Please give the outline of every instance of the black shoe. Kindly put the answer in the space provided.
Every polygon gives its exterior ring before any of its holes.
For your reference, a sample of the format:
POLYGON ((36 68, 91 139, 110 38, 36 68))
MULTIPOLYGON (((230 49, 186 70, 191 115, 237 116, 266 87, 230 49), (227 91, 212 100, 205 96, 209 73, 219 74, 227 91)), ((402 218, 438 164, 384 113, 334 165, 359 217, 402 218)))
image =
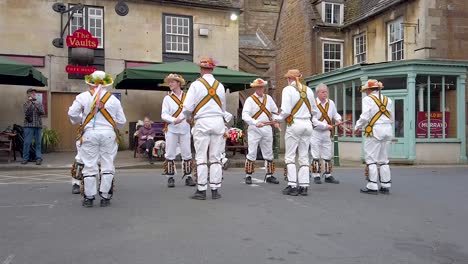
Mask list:
POLYGON ((197 190, 194 195, 190 197, 191 199, 200 200, 206 200, 206 191, 201 191, 197 190))
POLYGON ((230 161, 229 158, 226 162, 226 163, 223 164, 222 167, 223 170, 228 170, 228 169, 230 165, 230 161))
POLYGON ((326 177, 324 181, 327 183, 339 184, 339 181, 334 178, 333 176, 328 176, 330 177, 326 177))
POLYGON ((273 176, 269 176, 271 177, 267 177, 266 180, 267 183, 278 184, 279 184, 279 182, 277 178, 273 176))
POLYGON ((80 194, 81 190, 80 192, 80 186, 77 184, 73 184, 72 189, 72 194, 80 194))
POLYGON ((152 166, 154 163, 155 162, 151 159, 150 158, 149 162, 152 166))
POLYGON ((93 203, 94 199, 92 199, 84 198, 82 204, 83 207, 87 207, 88 208, 93 207, 93 203))
POLYGON ((169 177, 168 182, 168 188, 174 188, 175 186, 175 181, 173 177, 169 177))
POLYGON ((41 165, 42 164, 42 160, 41 159, 37 159, 39 160, 36 160, 36 165, 41 165))
POLYGON ((26 160, 24 160, 20 162, 22 163, 20 164, 24 165, 28 163, 28 161, 26 160))
POLYGON ((387 188, 381 187, 379 191, 381 192, 379 193, 386 194, 388 194, 386 195, 390 194, 389 188, 387 188))
POLYGON ((215 199, 220 199, 221 197, 221 195, 219 194, 217 189, 213 189, 215 190, 211 190, 212 196, 213 201, 215 199))
POLYGON ((371 190, 367 188, 361 188, 360 191, 362 193, 370 194, 375 195, 379 194, 378 193, 378 191, 376 190, 371 190))
POLYGON ((322 184, 320 175, 319 177, 314 177, 314 183, 317 184, 322 184))
POLYGON ((303 196, 307 196, 308 194, 308 187, 299 187, 298 192, 299 195, 303 196))
POLYGON ((247 176, 245 179, 245 183, 249 185, 253 184, 252 183, 252 179, 251 176, 247 176))
POLYGON ((188 176, 185 181, 185 185, 188 186, 194 186, 196 185, 191 176, 188 176))
POLYGON ((101 199, 100 203, 100 207, 106 207, 110 205, 110 199, 101 199))
POLYGON ((298 192, 297 187, 288 186, 284 189, 283 189, 282 193, 285 195, 298 196, 298 192))

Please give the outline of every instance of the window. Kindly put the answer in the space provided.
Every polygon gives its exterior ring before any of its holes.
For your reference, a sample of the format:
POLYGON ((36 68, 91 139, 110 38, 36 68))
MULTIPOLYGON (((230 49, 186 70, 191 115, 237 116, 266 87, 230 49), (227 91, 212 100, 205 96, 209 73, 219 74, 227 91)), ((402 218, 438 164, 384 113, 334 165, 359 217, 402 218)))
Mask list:
POLYGON ((323 45, 323 72, 328 72, 342 67, 342 43, 324 42, 323 45))
POLYGON ((415 100, 416 110, 416 138, 457 138, 457 81, 455 76, 427 76, 419 75, 416 79, 416 96, 415 100))
POLYGON ((343 6, 342 4, 328 3, 324 3, 322 11, 323 17, 324 22, 330 24, 334 24, 338 25, 342 24, 343 12, 343 6))
POLYGON ((164 39, 164 52, 171 53, 175 53, 190 54, 191 52, 192 18, 185 16, 163 15, 164 27, 163 37, 164 39))
POLYGON ((354 39, 354 60, 355 64, 365 63, 366 61, 366 53, 367 49, 366 40, 366 34, 360 34, 362 35, 355 36, 354 39))
POLYGON ((104 34, 103 13, 104 12, 103 8, 97 7, 93 7, 85 6, 82 10, 78 11, 73 14, 73 18, 70 20, 69 33, 70 35, 74 33, 77 29, 83 28, 89 31, 93 37, 98 38, 98 48, 104 48, 104 37, 103 39, 104 34))
POLYGON ((350 137, 348 138, 357 137, 352 132, 357 120, 359 119, 361 112, 361 106, 362 94, 360 91, 361 85, 360 87, 361 81, 358 79, 354 80, 348 81, 341 83, 333 84, 328 86, 329 90, 329 98, 333 100, 337 108, 337 112, 342 116, 342 120, 345 121, 344 127, 347 129, 343 129, 340 127, 336 128, 337 135, 340 137, 350 137))
POLYGON ((398 19, 393 21, 388 24, 388 36, 389 54, 388 59, 391 61, 399 60, 403 60, 404 58, 404 31, 402 23, 403 22, 402 17, 398 19))

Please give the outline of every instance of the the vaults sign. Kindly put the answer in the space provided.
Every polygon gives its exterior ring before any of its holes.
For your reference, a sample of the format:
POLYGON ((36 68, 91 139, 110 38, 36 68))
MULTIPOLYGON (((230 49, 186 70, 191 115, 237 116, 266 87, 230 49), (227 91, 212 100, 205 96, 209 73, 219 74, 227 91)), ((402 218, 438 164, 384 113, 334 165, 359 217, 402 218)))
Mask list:
POLYGON ((66 43, 68 47, 85 48, 96 49, 98 46, 98 39, 92 36, 90 32, 84 29, 78 29, 71 35, 67 36, 66 41, 66 43))

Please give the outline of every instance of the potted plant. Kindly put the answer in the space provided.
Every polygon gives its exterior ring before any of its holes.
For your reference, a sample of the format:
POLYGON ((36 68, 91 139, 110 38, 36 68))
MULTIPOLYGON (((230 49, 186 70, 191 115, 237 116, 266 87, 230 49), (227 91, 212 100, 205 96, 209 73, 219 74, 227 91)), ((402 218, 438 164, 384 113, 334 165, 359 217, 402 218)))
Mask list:
POLYGON ((52 129, 49 129, 45 127, 45 128, 42 129, 42 149, 44 153, 47 153, 53 150, 58 144, 60 139, 59 134, 56 130, 52 129))

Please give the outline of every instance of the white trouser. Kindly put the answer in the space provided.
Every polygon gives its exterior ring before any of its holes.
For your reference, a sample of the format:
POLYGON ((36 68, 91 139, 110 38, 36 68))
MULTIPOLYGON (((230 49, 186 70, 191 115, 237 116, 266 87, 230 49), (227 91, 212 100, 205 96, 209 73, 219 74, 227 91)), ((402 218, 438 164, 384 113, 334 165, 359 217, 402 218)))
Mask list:
MULTIPOLYGON (((320 163, 320 157, 325 161, 331 162, 332 154, 332 142, 330 137, 330 133, 326 133, 327 131, 314 130, 312 134, 311 141, 310 154, 313 160, 318 160, 320 163)), ((320 177, 320 173, 312 173, 312 177, 320 177)), ((328 172, 325 176, 326 178, 332 176, 328 172)), ((314 166, 314 164, 311 165, 314 166)))
POLYGON ((85 197, 90 198, 97 194, 96 185, 96 177, 99 172, 98 162, 100 159, 101 165, 101 174, 102 172, 100 190, 101 194, 104 198, 108 198, 108 193, 110 190, 115 171, 114 162, 117 153, 118 147, 116 140, 116 135, 113 130, 103 129, 102 130, 96 129, 87 129, 83 137, 83 141, 80 150, 80 154, 84 164, 83 174, 84 176, 84 189, 85 197))
MULTIPOLYGON (((76 142, 76 147, 77 153, 75 157, 75 161, 76 163, 80 163, 82 164, 83 162, 81 158, 80 152, 81 144, 81 143, 78 139, 76 142)), ((72 177, 72 185, 81 185, 81 181, 76 179, 72 177)))
POLYGON ((227 163, 228 159, 226 156, 226 141, 228 139, 224 137, 224 134, 223 137, 222 144, 220 148, 221 148, 221 162, 223 166, 227 163))
POLYGON ((246 157, 248 160, 255 161, 257 157, 257 151, 259 144, 262 154, 263 158, 266 160, 273 160, 273 134, 271 126, 267 126, 260 128, 255 127, 253 124, 248 127, 248 153, 246 157))
POLYGON ((222 175, 221 155, 222 155, 225 138, 223 137, 225 130, 224 120, 222 116, 214 116, 210 117, 200 118, 195 121, 195 125, 193 129, 193 135, 194 145, 196 153, 195 157, 197 169, 198 181, 198 190, 203 191, 207 189, 207 185, 208 169, 207 162, 209 159, 210 165, 210 186, 212 190, 221 187, 222 175))
POLYGON ((378 190, 378 183, 379 181, 382 187, 387 188, 391 187, 391 174, 389 165, 388 154, 388 147, 391 141, 392 133, 392 124, 376 124, 373 128, 374 137, 365 138, 364 145, 365 161, 368 167, 369 173, 368 179, 367 188, 373 190, 378 190))
POLYGON ((285 162, 287 167, 288 185, 295 187, 298 185, 305 187, 309 186, 309 152, 310 138, 312 134, 312 122, 308 119, 294 119, 294 123, 286 128, 285 141, 285 162), (296 152, 298 152, 299 170, 299 172, 296 171, 296 166, 295 162, 296 156, 296 152))
MULTIPOLYGON (((169 129, 165 135, 166 144, 165 151, 165 156, 166 160, 175 160, 178 153, 178 146, 180 150, 182 160, 192 160, 191 145, 191 137, 190 133, 183 134, 173 133, 169 129)), ((183 168, 181 171, 183 172, 183 168)), ((177 172, 177 170, 174 171, 177 172)), ((172 176, 174 175, 169 175, 172 176)))

